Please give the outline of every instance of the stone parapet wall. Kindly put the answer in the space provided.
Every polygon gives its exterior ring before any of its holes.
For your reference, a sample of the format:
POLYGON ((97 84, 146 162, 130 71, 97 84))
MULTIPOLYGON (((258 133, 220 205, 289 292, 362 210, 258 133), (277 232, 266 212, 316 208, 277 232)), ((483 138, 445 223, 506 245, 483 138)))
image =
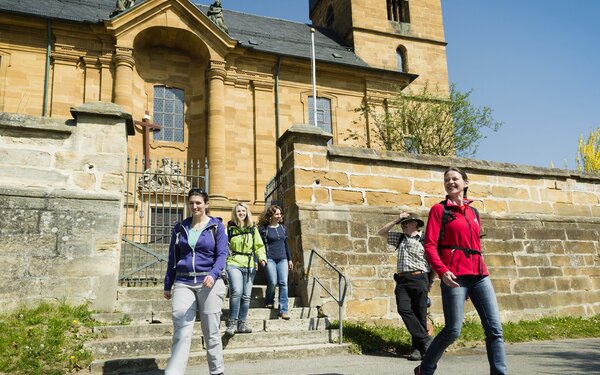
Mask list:
MULTIPOLYGON (((486 162, 471 159, 417 155, 326 145, 329 136, 311 127, 294 125, 281 138, 285 194, 284 205, 297 267, 294 276, 299 289, 308 298, 311 291, 311 279, 305 278, 311 249, 316 250, 341 269, 350 281, 344 312, 351 319, 387 319, 399 322, 395 306, 393 274, 395 270, 396 256, 394 249, 375 233, 402 211, 414 211, 426 219, 429 208, 444 197, 443 172, 448 166, 457 166, 466 170, 470 178, 469 196, 480 211, 485 235, 483 242, 485 260, 489 267, 502 312, 506 321, 550 315, 577 315, 586 316, 600 313, 600 176, 571 171, 486 162)), ((336 289, 338 279, 313 259, 310 276, 324 277, 336 289)), ((329 314, 337 315, 337 305, 322 291, 311 304, 325 304, 329 314)), ((442 319, 438 280, 432 292, 434 318, 442 319)))
POLYGON ((111 311, 116 297, 119 263, 121 217, 127 144, 126 121, 131 128, 130 117, 112 103, 90 103, 71 109, 75 119, 64 120, 0 113, 0 263, 5 271, 0 278, 0 311, 14 310, 21 304, 35 303, 44 300, 65 300, 75 303, 90 302, 93 309, 111 311))

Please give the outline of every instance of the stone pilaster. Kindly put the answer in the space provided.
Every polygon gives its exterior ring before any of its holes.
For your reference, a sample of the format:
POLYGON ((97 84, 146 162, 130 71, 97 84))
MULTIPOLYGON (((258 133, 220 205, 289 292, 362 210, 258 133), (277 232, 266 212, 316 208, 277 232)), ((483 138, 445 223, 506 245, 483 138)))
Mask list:
POLYGON ((122 107, 124 111, 131 113, 133 106, 133 97, 132 93, 133 87, 133 68, 135 64, 135 61, 132 54, 133 49, 124 47, 116 47, 116 52, 114 56, 115 72, 114 95, 114 103, 122 107))
POLYGON ((225 128, 224 105, 224 81, 227 75, 223 62, 219 61, 211 61, 211 65, 207 72, 207 79, 209 83, 209 89, 208 142, 209 182, 209 195, 218 199, 225 199, 226 154, 226 139, 225 128))

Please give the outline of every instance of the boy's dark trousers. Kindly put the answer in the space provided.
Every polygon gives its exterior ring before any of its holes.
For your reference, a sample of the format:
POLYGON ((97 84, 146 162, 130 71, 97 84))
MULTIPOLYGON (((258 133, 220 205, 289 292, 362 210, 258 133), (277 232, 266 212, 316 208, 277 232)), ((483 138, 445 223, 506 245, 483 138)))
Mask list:
POLYGON ((412 350, 417 349, 423 353, 425 352, 425 347, 430 339, 427 329, 427 301, 429 285, 429 278, 427 273, 424 272, 416 275, 410 273, 400 274, 395 274, 394 279, 396 283, 395 293, 398 312, 412 337, 412 350))

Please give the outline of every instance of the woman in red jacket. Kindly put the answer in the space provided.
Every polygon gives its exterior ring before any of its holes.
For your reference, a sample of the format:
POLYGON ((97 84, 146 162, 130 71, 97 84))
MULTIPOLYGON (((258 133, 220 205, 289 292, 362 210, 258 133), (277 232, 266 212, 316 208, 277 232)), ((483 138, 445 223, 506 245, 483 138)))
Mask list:
POLYGON ((465 299, 469 297, 478 313, 486 335, 486 347, 491 375, 506 374, 505 352, 502 325, 495 294, 481 251, 479 214, 469 206, 471 202, 465 198, 469 182, 465 172, 457 168, 449 168, 444 174, 444 185, 447 195, 444 201, 433 206, 429 212, 424 245, 426 255, 431 266, 441 279, 441 292, 445 322, 444 327, 430 345, 421 363, 413 372, 417 375, 431 375, 436 371, 437 364, 447 347, 459 337, 463 322, 465 299))

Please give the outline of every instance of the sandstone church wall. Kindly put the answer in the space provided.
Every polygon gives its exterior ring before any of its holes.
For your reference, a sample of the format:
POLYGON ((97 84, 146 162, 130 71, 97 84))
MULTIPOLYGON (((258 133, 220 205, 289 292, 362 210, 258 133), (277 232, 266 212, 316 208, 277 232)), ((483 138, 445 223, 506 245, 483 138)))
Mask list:
MULTIPOLYGON (((313 127, 296 125, 288 130, 281 138, 285 195, 284 207, 296 264, 295 283, 303 295, 310 296, 312 282, 305 274, 311 250, 316 250, 343 271, 350 281, 344 311, 348 318, 362 320, 381 319, 399 322, 395 306, 393 274, 396 260, 395 250, 376 234, 379 228, 404 210, 416 212, 426 219, 429 208, 443 198, 442 172, 451 165, 466 169, 470 178, 470 197, 480 212, 486 236, 483 241, 485 260, 489 267, 503 316, 507 321, 551 315, 574 315, 587 316, 600 313, 600 177, 573 171, 512 165, 461 158, 426 156, 326 145, 329 136, 313 127)), ((337 291, 337 279, 322 263, 314 259, 310 274, 323 278, 337 291)), ((337 304, 322 291, 311 304, 325 304, 328 314, 337 315, 337 304)), ((436 319, 442 319, 438 280, 432 289, 433 312, 436 319)))
POLYGON ((46 300, 66 300, 72 303, 90 302, 92 308, 103 311, 112 311, 116 297, 119 263, 121 219, 127 138, 125 124, 127 116, 114 104, 90 103, 71 110, 76 119, 64 120, 0 113, 0 265, 3 270, 0 280, 0 311, 10 311, 22 304, 31 304, 46 300))

